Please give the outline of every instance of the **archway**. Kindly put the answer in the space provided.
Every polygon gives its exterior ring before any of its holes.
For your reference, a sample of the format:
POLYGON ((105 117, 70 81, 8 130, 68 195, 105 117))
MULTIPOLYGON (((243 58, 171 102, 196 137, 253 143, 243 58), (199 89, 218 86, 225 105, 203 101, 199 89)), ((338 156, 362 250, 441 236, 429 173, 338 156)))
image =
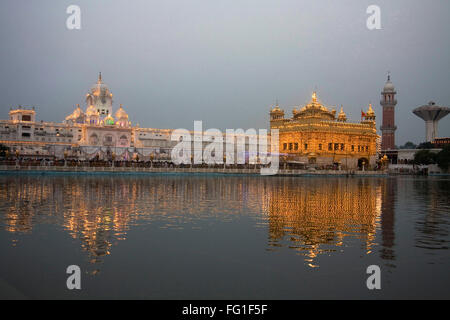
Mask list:
POLYGON ((368 167, 369 162, 367 158, 359 158, 358 161, 358 168, 361 169, 363 168, 363 164, 364 165, 364 169, 367 169, 368 167))

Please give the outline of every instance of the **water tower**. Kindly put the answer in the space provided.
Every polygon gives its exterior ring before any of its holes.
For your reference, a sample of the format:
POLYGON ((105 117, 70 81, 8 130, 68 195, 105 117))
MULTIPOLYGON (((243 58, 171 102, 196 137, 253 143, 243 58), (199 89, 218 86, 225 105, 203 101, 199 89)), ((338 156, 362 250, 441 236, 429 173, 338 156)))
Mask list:
POLYGON ((442 107, 437 105, 431 100, 428 104, 417 108, 413 110, 413 113, 425 121, 426 127, 426 142, 433 142, 437 135, 437 128, 438 122, 450 112, 450 108, 446 107, 442 107))

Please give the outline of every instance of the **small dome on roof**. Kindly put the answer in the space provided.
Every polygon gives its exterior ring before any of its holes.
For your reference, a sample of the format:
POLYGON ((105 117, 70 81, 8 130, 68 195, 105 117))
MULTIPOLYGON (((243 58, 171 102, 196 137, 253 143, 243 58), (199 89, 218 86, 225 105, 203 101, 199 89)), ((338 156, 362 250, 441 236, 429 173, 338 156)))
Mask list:
POLYGON ((343 107, 342 105, 339 113, 338 116, 338 121, 346 121, 347 119, 345 112, 343 111, 343 107))
POLYGON ((368 116, 375 116, 375 113, 373 109, 372 110, 372 106, 373 105, 369 104, 369 108, 366 114, 368 116))
POLYGON ((79 105, 77 105, 77 108, 73 111, 74 112, 65 118, 67 120, 72 120, 77 119, 83 116, 84 114, 79 105))
POLYGON ((128 119, 128 115, 124 110, 121 104, 120 107, 115 114, 116 119, 128 119))

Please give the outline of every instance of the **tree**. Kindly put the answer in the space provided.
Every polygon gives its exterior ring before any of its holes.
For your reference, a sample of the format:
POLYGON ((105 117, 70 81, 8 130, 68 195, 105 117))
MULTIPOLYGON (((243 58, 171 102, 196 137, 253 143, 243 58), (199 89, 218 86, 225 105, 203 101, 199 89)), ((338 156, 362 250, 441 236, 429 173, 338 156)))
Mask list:
POLYGON ((420 143, 417 148, 418 149, 430 149, 434 148, 433 144, 430 142, 422 142, 424 143, 420 143))
POLYGON ((436 157, 436 161, 439 167, 445 171, 447 171, 450 166, 450 146, 446 146, 438 153, 436 157))
POLYGON ((406 142, 402 147, 399 148, 404 149, 414 149, 418 146, 417 145, 410 141, 406 142))
POLYGON ((427 149, 423 149, 415 153, 414 158, 414 160, 415 164, 426 165, 436 163, 436 154, 427 149))

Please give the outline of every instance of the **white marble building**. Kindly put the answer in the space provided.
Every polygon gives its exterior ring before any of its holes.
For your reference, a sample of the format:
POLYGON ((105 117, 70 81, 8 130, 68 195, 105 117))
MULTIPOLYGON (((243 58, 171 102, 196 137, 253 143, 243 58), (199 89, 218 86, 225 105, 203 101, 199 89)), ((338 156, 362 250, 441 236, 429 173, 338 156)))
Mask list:
MULTIPOLYGON (((78 104, 72 113, 61 123, 38 121, 36 117, 36 109, 20 107, 9 110, 9 120, 0 120, 0 143, 10 147, 13 153, 18 151, 21 156, 34 157, 38 158, 49 157, 53 158, 72 157, 79 159, 91 159, 97 157, 104 159, 128 160, 138 157, 143 160, 156 159, 169 159, 171 150, 179 141, 171 141, 172 129, 141 128, 137 126, 132 126, 122 105, 113 113, 113 95, 99 73, 98 80, 86 95, 86 107, 84 111, 78 104)), ((247 140, 245 149, 249 150, 249 144, 247 140)), ((204 142, 203 147, 208 144, 204 142)))

